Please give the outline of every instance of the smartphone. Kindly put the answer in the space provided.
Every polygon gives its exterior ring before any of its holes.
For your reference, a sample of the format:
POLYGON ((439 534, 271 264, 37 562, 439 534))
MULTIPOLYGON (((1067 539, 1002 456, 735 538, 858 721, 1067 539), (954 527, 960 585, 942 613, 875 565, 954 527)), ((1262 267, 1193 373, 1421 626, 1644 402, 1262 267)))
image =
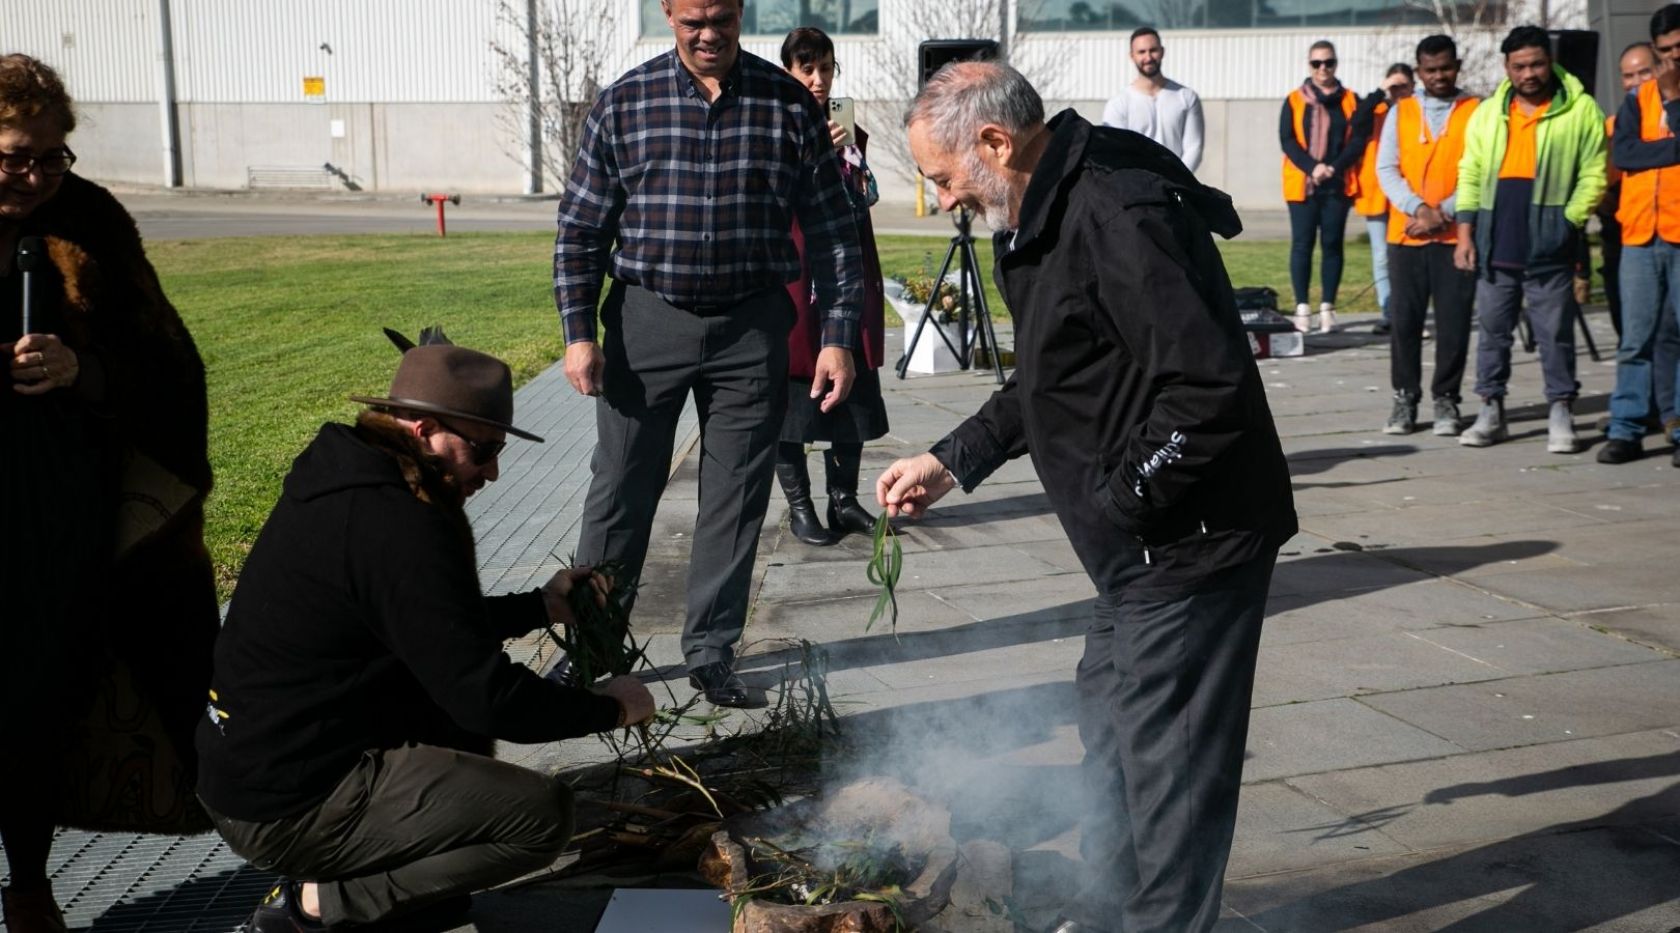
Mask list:
POLYGON ((840 145, 855 145, 855 116, 854 99, 846 97, 838 98, 830 98, 828 102, 829 120, 840 125, 845 130, 845 136, 840 145))

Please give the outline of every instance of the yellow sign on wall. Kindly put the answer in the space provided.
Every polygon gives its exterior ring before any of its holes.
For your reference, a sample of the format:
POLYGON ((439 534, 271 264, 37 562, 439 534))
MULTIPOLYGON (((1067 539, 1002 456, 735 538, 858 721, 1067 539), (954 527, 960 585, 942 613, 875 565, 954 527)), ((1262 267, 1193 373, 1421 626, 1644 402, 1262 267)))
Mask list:
POLYGON ((303 95, 306 100, 319 102, 325 100, 325 78, 320 76, 304 76, 303 81, 303 95))

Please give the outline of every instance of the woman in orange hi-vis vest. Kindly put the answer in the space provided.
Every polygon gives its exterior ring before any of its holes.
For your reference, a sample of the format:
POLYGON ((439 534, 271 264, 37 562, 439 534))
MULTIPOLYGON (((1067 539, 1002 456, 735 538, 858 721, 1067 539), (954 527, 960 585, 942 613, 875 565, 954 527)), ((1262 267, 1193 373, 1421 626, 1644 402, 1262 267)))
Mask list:
POLYGON ((1279 132, 1282 149, 1282 184, 1291 219, 1292 240, 1290 270, 1296 308, 1295 325, 1303 333, 1311 327, 1311 309, 1308 301, 1314 240, 1318 238, 1322 250, 1320 330, 1328 333, 1335 325, 1334 307, 1343 267, 1343 239, 1348 211, 1358 191, 1358 168, 1367 139, 1357 131, 1353 119, 1358 102, 1355 95, 1336 79, 1337 60, 1334 45, 1321 39, 1309 49, 1310 77, 1287 97, 1281 109, 1279 132))

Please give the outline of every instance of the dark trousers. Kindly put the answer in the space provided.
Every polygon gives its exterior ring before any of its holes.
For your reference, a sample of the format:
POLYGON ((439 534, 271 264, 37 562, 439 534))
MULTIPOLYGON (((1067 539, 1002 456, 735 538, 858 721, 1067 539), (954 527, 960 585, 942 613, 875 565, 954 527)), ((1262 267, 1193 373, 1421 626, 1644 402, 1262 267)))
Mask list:
POLYGON ((1577 308, 1572 299, 1572 275, 1567 269, 1536 275, 1496 267, 1478 277, 1475 296, 1479 336, 1475 393, 1483 399, 1505 398, 1511 370, 1511 354, 1519 313, 1526 307, 1541 361, 1545 397, 1548 402, 1572 401, 1578 393, 1574 337, 1574 314, 1577 308))
POLYGON ((1607 192, 1598 215, 1601 223, 1601 244, 1604 264, 1599 269, 1604 285, 1607 305, 1613 327, 1619 338, 1621 332, 1621 300, 1619 278, 1619 266, 1622 246, 1621 241, 1621 226, 1615 215, 1614 206, 1619 203, 1619 185, 1613 185, 1607 192), (1612 209, 1603 210, 1604 206, 1612 209))
POLYGON ((1070 916, 1097 929, 1129 933, 1206 931, 1219 917, 1223 879, 1236 817, 1258 644, 1275 553, 1270 551, 1190 596, 1169 600, 1142 600, 1102 589, 1076 677, 1079 731, 1086 752, 1082 767, 1090 799, 1091 813, 1082 827, 1082 847, 1089 880, 1070 916))
POLYGON ((1433 298, 1436 315, 1435 367, 1431 382, 1432 398, 1460 402, 1463 376, 1466 367, 1475 288, 1475 273, 1461 271, 1453 265, 1454 245, 1437 243, 1417 246, 1393 245, 1387 246, 1390 283, 1391 351, 1391 388, 1415 402, 1421 398, 1422 333, 1429 305, 1433 298))
POLYGON ((734 646, 743 631, 759 533, 768 507, 775 450, 786 407, 788 335, 796 314, 785 289, 778 286, 716 313, 698 314, 677 308, 642 288, 615 284, 601 311, 606 328, 604 390, 596 405, 597 443, 576 559, 584 565, 617 559, 632 577, 640 577, 655 513, 671 469, 676 425, 690 391, 694 396, 701 432, 698 516, 691 541, 687 611, 682 643, 689 667, 732 661, 734 646))
POLYGON ((1307 303, 1311 279, 1314 239, 1318 239, 1322 254, 1321 280, 1323 301, 1334 304, 1343 272, 1345 228, 1351 202, 1343 193, 1331 189, 1319 189, 1303 201, 1288 203, 1291 226, 1290 274, 1296 305, 1307 303))
POLYGON ((329 924, 366 923, 423 908, 428 903, 502 883, 549 866, 561 853, 574 825, 572 792, 563 781, 493 759, 431 746, 410 746, 391 750, 367 752, 327 799, 300 814, 269 822, 247 822, 212 813, 217 829, 232 850, 257 868, 297 880, 318 882, 323 921, 329 924))

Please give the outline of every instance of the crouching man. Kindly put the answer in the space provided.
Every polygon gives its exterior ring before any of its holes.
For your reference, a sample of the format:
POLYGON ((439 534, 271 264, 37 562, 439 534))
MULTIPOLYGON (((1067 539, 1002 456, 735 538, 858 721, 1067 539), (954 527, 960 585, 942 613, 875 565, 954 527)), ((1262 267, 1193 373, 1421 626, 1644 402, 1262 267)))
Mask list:
POLYGON ((559 780, 489 758, 492 739, 539 742, 608 731, 652 716, 653 698, 634 677, 616 678, 594 692, 548 682, 503 654, 501 640, 571 620, 567 597, 574 586, 608 586, 585 570, 562 571, 539 590, 487 599, 481 592, 464 500, 496 477, 506 434, 542 440, 511 425, 513 402, 509 367, 489 355, 446 344, 428 344, 405 351, 387 398, 353 398, 372 407, 351 426, 329 422, 294 462, 278 502, 249 555, 216 647, 209 707, 198 733, 200 796, 230 848, 257 867, 285 876, 246 925, 251 933, 276 933, 369 922, 438 904, 545 867, 558 855, 573 829, 572 795, 559 780))
POLYGON ((1169 151, 1134 133, 1092 126, 1070 109, 1046 124, 1040 97, 1018 73, 1002 64, 950 64, 924 86, 906 121, 911 152, 948 212, 959 205, 981 212, 996 229, 997 279, 1014 319, 1018 368, 1007 384, 928 453, 895 462, 877 481, 878 498, 890 513, 918 516, 957 484, 969 491, 1008 459, 1029 453, 1052 504, 1099 595, 1076 678, 1077 714, 1092 814, 1081 828, 1088 886, 1053 928, 1059 931, 1206 931, 1218 920, 1224 869, 1232 840, 1261 622, 1278 547, 1297 530, 1286 463, 1211 230, 1230 237, 1241 229, 1228 197, 1201 185, 1169 151))

